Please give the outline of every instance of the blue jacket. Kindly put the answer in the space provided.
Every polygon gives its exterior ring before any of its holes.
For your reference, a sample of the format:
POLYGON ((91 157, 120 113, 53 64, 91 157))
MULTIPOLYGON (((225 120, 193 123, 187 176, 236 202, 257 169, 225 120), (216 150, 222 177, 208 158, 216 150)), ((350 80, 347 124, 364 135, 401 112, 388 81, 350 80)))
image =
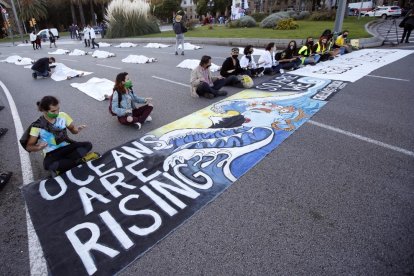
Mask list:
POLYGON ((132 90, 129 90, 129 92, 124 94, 122 94, 122 98, 119 107, 118 104, 119 103, 118 98, 120 94, 116 90, 113 94, 112 99, 112 111, 119 117, 126 116, 126 112, 129 108, 131 110, 135 109, 135 103, 142 104, 146 102, 145 98, 139 97, 135 95, 132 90))

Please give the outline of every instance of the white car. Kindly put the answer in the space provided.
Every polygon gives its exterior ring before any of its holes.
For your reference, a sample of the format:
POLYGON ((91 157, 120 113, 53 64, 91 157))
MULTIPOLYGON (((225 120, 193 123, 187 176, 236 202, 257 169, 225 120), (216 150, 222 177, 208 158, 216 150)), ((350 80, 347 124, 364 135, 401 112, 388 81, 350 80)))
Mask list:
POLYGON ((397 6, 378 6, 378 7, 371 11, 367 12, 361 12, 361 16, 372 17, 381 17, 384 19, 386 19, 388 17, 397 17, 401 16, 401 8, 397 6))
POLYGON ((50 29, 43 29, 39 31, 37 35, 41 37, 40 38, 44 41, 47 41, 49 38, 49 30, 53 33, 52 34, 57 38, 55 39, 59 39, 59 34, 57 29, 55 28, 50 28, 50 29))

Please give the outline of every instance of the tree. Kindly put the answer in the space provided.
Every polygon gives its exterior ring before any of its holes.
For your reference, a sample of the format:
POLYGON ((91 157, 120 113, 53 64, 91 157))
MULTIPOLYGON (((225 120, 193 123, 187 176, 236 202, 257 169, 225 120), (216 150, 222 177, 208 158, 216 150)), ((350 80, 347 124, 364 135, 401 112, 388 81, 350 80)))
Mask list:
POLYGON ((29 19, 34 18, 38 20, 41 19, 46 19, 48 15, 47 6, 47 1, 45 0, 20 0, 21 9, 20 12, 20 16, 19 16, 21 20, 26 21, 31 20, 29 19))
POLYGON ((175 12, 181 9, 180 3, 182 2, 179 0, 166 0, 159 3, 161 4, 155 5, 154 11, 154 15, 159 18, 162 19, 168 19, 172 18, 173 14, 173 12, 175 12))

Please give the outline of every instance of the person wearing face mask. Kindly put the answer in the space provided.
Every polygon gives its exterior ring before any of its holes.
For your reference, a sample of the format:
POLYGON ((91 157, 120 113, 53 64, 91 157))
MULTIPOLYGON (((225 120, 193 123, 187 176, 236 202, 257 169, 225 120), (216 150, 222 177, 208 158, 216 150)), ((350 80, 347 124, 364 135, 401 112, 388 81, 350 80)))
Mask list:
POLYGON ((212 76, 210 71, 211 61, 211 56, 203 55, 198 66, 192 70, 190 82, 191 82, 191 96, 197 98, 201 96, 211 99, 218 96, 226 96, 228 92, 224 91, 218 91, 224 86, 229 85, 233 85, 240 82, 236 76, 232 75, 226 78, 219 76, 212 76))
POLYGON ((313 53, 313 46, 314 44, 313 39, 312 37, 308 37, 306 40, 306 41, 305 45, 302 46, 298 52, 298 53, 301 57, 302 64, 305 65, 309 65, 307 64, 314 65, 319 61, 320 57, 320 55, 316 54, 313 53))
POLYGON ((282 68, 282 69, 289 70, 296 70, 300 66, 302 62, 299 56, 298 55, 298 51, 296 41, 292 40, 293 41, 290 41, 286 49, 281 52, 276 54, 275 57, 279 62, 282 68))
POLYGON ((258 67, 252 54, 254 50, 252 45, 249 45, 244 48, 244 55, 240 60, 240 65, 243 71, 243 74, 249 75, 251 77, 259 77, 263 75, 264 67, 258 67))
POLYGON ((258 61, 258 65, 264 67, 264 74, 270 75, 274 75, 280 73, 281 66, 278 61, 274 58, 274 53, 276 49, 275 44, 276 43, 271 42, 265 47, 265 51, 260 57, 258 61))
POLYGON ((344 30, 342 34, 338 36, 336 40, 335 41, 334 47, 332 47, 336 49, 339 48, 339 53, 342 55, 352 52, 352 46, 347 43, 347 38, 349 34, 350 33, 346 30, 344 30))
POLYGON ((232 48, 231 51, 231 56, 226 59, 223 63, 220 71, 220 75, 224 77, 235 76, 239 75, 243 73, 243 70, 241 69, 239 59, 238 61, 239 49, 237 48, 232 48))
POLYGON ((50 64, 55 63, 55 58, 53 57, 47 57, 39 59, 32 65, 31 70, 32 68, 32 76, 35 80, 39 76, 46 78, 50 76, 51 76, 51 69, 50 64))
POLYGON ((313 47, 313 52, 321 56, 320 61, 325 61, 334 59, 334 57, 338 52, 333 51, 329 51, 329 49, 328 44, 327 46, 328 41, 327 37, 321 36, 319 40, 313 47))
POLYGON ((113 89, 112 99, 111 106, 111 111, 116 114, 120 123, 126 125, 136 125, 140 130, 143 123, 152 121, 150 114, 153 109, 152 98, 147 98, 139 97, 134 93, 132 81, 130 80, 127 72, 123 72, 118 74, 115 81, 115 85, 113 89), (145 104, 139 107, 136 107, 136 104, 145 104))
POLYGON ((72 118, 65 112, 60 112, 59 100, 53 96, 44 96, 37 104, 39 111, 43 113, 38 120, 31 124, 29 135, 25 149, 30 152, 35 152, 42 151, 44 156, 44 168, 58 174, 66 171, 80 164, 101 157, 97 152, 90 152, 92 145, 90 142, 76 142, 69 138, 67 131, 68 130, 73 134, 77 134, 84 129, 86 125, 80 125, 76 126, 73 122, 72 118))

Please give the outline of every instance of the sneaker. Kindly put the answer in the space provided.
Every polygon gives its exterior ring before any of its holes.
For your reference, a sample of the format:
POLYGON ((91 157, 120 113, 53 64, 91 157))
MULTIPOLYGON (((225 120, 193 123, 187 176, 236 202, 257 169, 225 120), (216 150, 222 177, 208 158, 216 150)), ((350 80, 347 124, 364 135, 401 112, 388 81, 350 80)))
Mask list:
POLYGON ((37 79, 37 73, 33 72, 32 75, 33 79, 37 79))
POLYGON ((67 80, 70 80, 72 77, 71 76, 67 76, 67 80))
POLYGON ((0 173, 0 189, 1 189, 7 184, 10 179, 12 175, 12 172, 3 172, 5 173, 0 173))
MULTIPOLYGON (((183 52, 180 54, 184 56, 184 52, 183 52)), ((407 42, 406 41, 406 43, 407 43, 407 42)))
POLYGON ((176 50, 175 55, 178 55, 178 52, 176 50))
POLYGON ((204 96, 205 98, 212 99, 216 96, 215 95, 211 93, 205 93, 204 96))
POLYGON ((286 72, 285 71, 284 69, 280 69, 280 73, 282 74, 286 72))
POLYGON ((94 152, 90 152, 88 153, 82 158, 82 162, 86 163, 86 162, 100 158, 102 156, 98 153, 94 152))
POLYGON ((217 96, 225 96, 229 93, 228 92, 223 90, 224 91, 217 91, 217 96))
POLYGON ((152 121, 152 117, 150 116, 148 116, 145 121, 146 122, 151 122, 152 121))
POLYGON ((8 129, 6 128, 0 128, 0 137, 7 133, 8 129))
POLYGON ((138 123, 135 123, 138 128, 138 130, 140 130, 142 126, 141 123, 137 122, 138 123))

